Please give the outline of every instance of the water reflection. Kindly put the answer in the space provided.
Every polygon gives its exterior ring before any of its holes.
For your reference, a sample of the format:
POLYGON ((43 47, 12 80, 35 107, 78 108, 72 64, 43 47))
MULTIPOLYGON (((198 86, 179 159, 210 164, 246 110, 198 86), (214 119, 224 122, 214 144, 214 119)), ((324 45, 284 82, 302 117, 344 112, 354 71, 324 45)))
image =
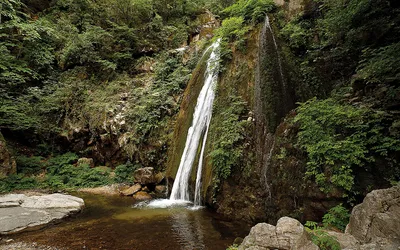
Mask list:
POLYGON ((124 197, 107 198, 93 195, 76 195, 82 197, 86 203, 86 207, 82 214, 56 225, 51 226, 39 231, 29 232, 13 235, 12 238, 17 241, 35 242, 41 244, 66 249, 101 249, 148 250, 171 249, 175 250, 204 249, 210 249, 214 250, 225 249, 232 243, 235 237, 247 235, 248 231, 242 232, 237 232, 237 227, 232 224, 223 222, 224 227, 220 225, 220 221, 214 218, 214 214, 206 209, 191 210, 187 207, 157 208, 142 208, 132 207, 134 200, 124 197))
POLYGON ((174 213, 172 216, 172 231, 174 232, 174 236, 178 242, 179 242, 183 249, 187 250, 194 249, 205 249, 204 239, 203 234, 203 226, 199 218, 199 213, 186 210, 186 211, 179 213, 174 213))

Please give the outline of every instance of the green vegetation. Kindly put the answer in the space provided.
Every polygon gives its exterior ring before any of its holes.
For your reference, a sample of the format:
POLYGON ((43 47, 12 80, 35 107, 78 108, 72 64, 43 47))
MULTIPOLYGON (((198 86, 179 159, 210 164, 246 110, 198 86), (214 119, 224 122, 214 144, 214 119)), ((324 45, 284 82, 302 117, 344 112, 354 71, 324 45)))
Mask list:
POLYGON ((400 49, 398 41, 400 23, 398 6, 392 1, 375 1, 359 0, 342 1, 318 0, 315 9, 281 24, 280 37, 285 40, 290 49, 286 53, 294 65, 299 65, 294 70, 293 79, 296 83, 296 97, 300 102, 295 120, 300 126, 297 145, 307 153, 306 177, 316 182, 322 191, 328 193, 338 189, 352 200, 356 196, 364 193, 378 182, 363 184, 360 176, 364 173, 381 176, 380 185, 397 182, 400 177, 400 170, 398 166, 399 145, 400 137, 397 129, 400 119, 396 111, 399 103, 399 55, 400 49))
POLYGON ((215 137, 211 135, 211 138, 214 138, 211 143, 212 151, 209 153, 214 171, 219 179, 225 179, 230 176, 233 167, 238 166, 243 155, 244 146, 243 142, 246 132, 246 128, 249 123, 247 120, 241 121, 240 119, 245 111, 245 103, 238 96, 228 96, 229 100, 225 100, 231 105, 227 106, 223 104, 221 99, 218 99, 214 107, 214 112, 218 114, 213 119, 210 130, 216 135, 215 137))
MULTIPOLYGON (((333 186, 342 188, 347 191, 353 191, 355 173, 361 166, 367 169, 371 168, 371 164, 379 157, 385 157, 394 153, 400 150, 400 143, 397 137, 390 134, 385 125, 392 122, 389 116, 385 116, 385 112, 375 111, 367 108, 357 107, 344 103, 340 103, 331 98, 323 100, 318 100, 314 98, 300 105, 297 109, 298 114, 295 118, 295 122, 299 122, 301 131, 298 134, 298 143, 308 154, 307 170, 306 175, 313 178, 323 191, 328 192, 332 191, 333 186)), ((400 168, 393 166, 397 169, 392 169, 395 174, 400 173, 400 168)), ((393 178, 399 178, 400 176, 393 176, 393 178)))
POLYGON ((349 210, 342 206, 342 204, 340 204, 328 210, 328 213, 323 216, 323 226, 326 228, 334 228, 338 229, 343 232, 344 232, 346 227, 349 222, 350 217, 350 213, 349 210))
MULTIPOLYGON (((223 41, 222 46, 223 51, 231 42, 233 48, 237 48, 243 52, 245 51, 246 45, 246 34, 258 24, 264 20, 266 13, 273 11, 276 7, 272 0, 239 0, 234 4, 224 9, 221 13, 224 19, 223 19, 221 27, 215 31, 216 37, 221 38, 223 41)), ((224 59, 224 56, 221 57, 224 59)))
POLYGON ((307 221, 305 225, 307 230, 311 235, 311 240, 322 250, 340 250, 341 248, 336 238, 332 236, 327 233, 326 229, 330 229, 335 228, 340 230, 343 232, 345 228, 349 221, 350 216, 349 211, 340 204, 330 209, 327 214, 323 215, 323 227, 318 226, 318 223, 311 221, 307 221))
POLYGON ((129 175, 135 170, 132 166, 120 166, 116 168, 114 178, 110 176, 111 169, 104 167, 99 167, 91 168, 87 165, 77 165, 78 156, 73 153, 68 153, 57 156, 46 159, 37 156, 29 157, 22 156, 18 157, 18 170, 17 174, 0 179, 0 193, 14 191, 12 190, 35 189, 39 188, 55 190, 66 189, 72 189, 84 187, 93 187, 105 185, 117 182, 124 182, 129 179, 129 175))

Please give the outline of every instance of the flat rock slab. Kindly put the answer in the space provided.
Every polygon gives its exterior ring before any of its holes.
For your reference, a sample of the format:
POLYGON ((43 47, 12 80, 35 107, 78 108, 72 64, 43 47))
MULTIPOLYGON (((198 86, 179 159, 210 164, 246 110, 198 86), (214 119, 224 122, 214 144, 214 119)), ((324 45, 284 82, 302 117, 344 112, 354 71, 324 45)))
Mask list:
POLYGON ((0 234, 6 234, 20 231, 27 228, 46 224, 61 219, 78 212, 83 208, 84 204, 83 199, 74 196, 61 194, 40 195, 32 196, 27 196, 23 194, 7 194, 9 195, 0 196, 0 234))

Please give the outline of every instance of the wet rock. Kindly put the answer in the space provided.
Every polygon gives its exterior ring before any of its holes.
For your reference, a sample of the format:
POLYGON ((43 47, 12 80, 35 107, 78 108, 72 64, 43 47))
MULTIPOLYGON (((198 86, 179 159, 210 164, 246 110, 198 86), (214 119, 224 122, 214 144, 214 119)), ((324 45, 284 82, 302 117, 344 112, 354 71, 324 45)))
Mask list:
POLYGON ((350 221, 345 232, 352 235, 363 244, 363 250, 367 247, 373 247, 370 249, 398 249, 400 245, 400 186, 396 186, 388 189, 376 190, 369 193, 364 199, 364 202, 354 207, 350 217, 350 221))
POLYGON ((134 178, 135 182, 137 182, 143 185, 151 184, 155 183, 155 179, 154 168, 150 167, 144 167, 146 168, 141 168, 135 171, 134 174, 134 178))
POLYGON ((6 143, 1 133, 0 134, 0 177, 3 176, 8 176, 8 175, 16 173, 16 163, 14 159, 8 150, 6 146, 6 143))
POLYGON ((157 185, 155 188, 155 192, 158 194, 164 194, 166 191, 167 187, 164 185, 157 185))
POLYGON ((151 200, 152 198, 152 196, 146 192, 140 191, 133 195, 133 198, 137 200, 143 201, 147 200, 151 200))
POLYGON ((141 186, 140 184, 136 184, 132 186, 122 191, 121 190, 121 194, 125 195, 126 196, 130 196, 140 191, 141 190, 141 186))
POLYGON ((250 233, 244 240, 238 249, 240 250, 251 249, 269 249, 292 250, 317 250, 319 249, 310 239, 309 235, 304 228, 302 224, 298 221, 294 219, 287 217, 283 217, 278 220, 276 227, 266 223, 260 223, 255 226, 251 229, 250 233))
POLYGON ((91 168, 95 167, 94 162, 92 158, 80 158, 79 160, 78 158, 77 166, 81 166, 86 165, 90 167, 91 168))
POLYGON ((150 190, 148 186, 144 186, 143 188, 142 186, 142 191, 144 192, 148 192, 149 194, 150 190))
POLYGON ((79 211, 84 207, 84 201, 80 198, 69 195, 58 194, 27 196, 22 194, 10 194, 8 195, 0 196, 0 234, 6 234, 23 230, 27 228, 46 224, 56 220, 59 220, 79 211))
POLYGON ((165 177, 165 173, 160 172, 156 174, 154 178, 154 184, 159 184, 163 181, 165 177))

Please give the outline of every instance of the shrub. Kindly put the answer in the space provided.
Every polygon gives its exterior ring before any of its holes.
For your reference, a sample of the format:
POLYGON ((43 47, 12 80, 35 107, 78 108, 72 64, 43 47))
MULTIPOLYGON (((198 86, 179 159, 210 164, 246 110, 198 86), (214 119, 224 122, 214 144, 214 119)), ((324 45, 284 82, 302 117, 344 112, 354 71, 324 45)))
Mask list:
POLYGON ((118 165, 115 169, 114 171, 115 175, 114 180, 116 183, 120 183, 127 182, 131 183, 134 181, 133 178, 133 172, 137 169, 141 167, 140 165, 124 164, 122 165, 118 165))
POLYGON ((42 168, 45 165, 43 157, 39 156, 33 156, 29 157, 23 156, 17 156, 16 159, 17 167, 17 171, 18 173, 27 174, 37 174, 42 168))
POLYGON ((349 192, 353 191, 354 181, 354 175, 353 171, 357 167, 365 166, 374 161, 376 156, 386 156, 391 152, 396 152, 400 150, 400 143, 395 136, 390 135, 385 128, 385 123, 391 122, 389 118, 383 111, 373 111, 366 108, 356 107, 346 104, 342 104, 331 98, 324 100, 318 100, 315 98, 299 105, 297 109, 298 114, 294 120, 300 124, 300 131, 298 134, 298 143, 301 148, 305 149, 308 155, 306 174, 307 177, 313 177, 322 191, 329 192, 335 186, 349 192))
POLYGON ((318 226, 318 223, 311 221, 307 221, 305 225, 306 226, 306 230, 310 233, 312 242, 318 246, 321 250, 341 250, 340 244, 339 243, 335 237, 329 235, 324 229, 324 228, 318 226))
POLYGON ((325 228, 328 228, 333 227, 339 229, 344 232, 344 231, 346 227, 349 222, 350 215, 349 210, 344 207, 340 204, 332 208, 328 211, 328 213, 323 216, 323 224, 325 228))

